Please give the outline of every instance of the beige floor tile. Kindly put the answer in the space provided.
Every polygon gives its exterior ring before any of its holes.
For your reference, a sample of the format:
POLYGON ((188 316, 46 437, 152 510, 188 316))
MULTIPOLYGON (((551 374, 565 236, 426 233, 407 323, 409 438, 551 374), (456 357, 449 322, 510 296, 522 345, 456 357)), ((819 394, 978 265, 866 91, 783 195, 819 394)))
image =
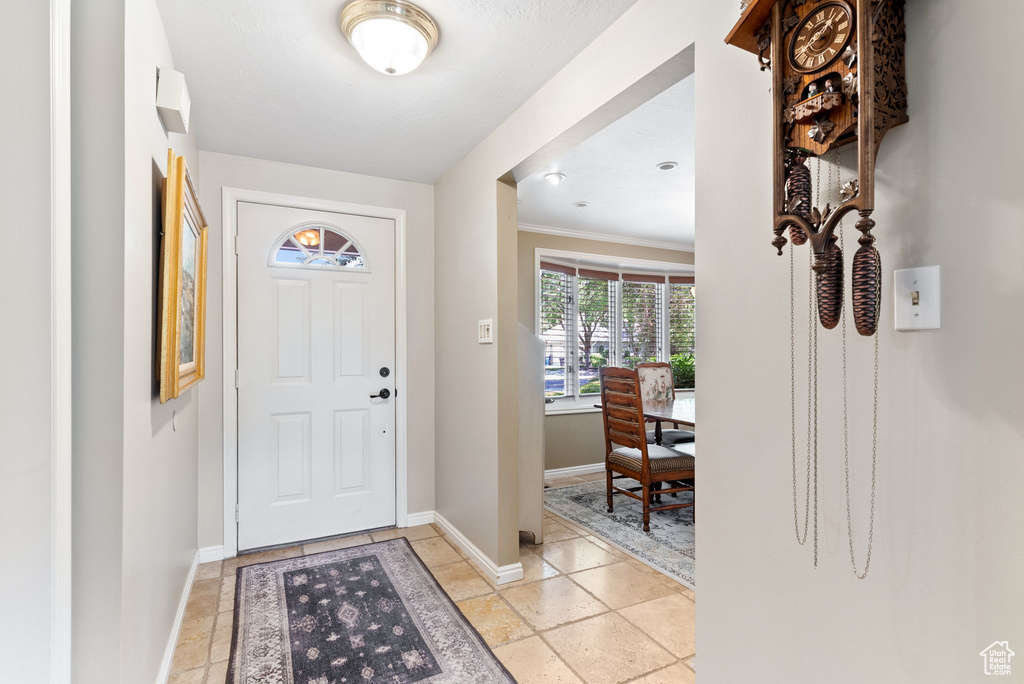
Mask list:
POLYGON ((600 472, 590 473, 583 475, 577 476, 581 479, 586 482, 605 481, 607 476, 605 470, 600 472))
POLYGON ((533 555, 540 549, 540 545, 531 544, 527 543, 521 541, 519 545, 520 554, 529 554, 533 555))
POLYGON ((369 535, 358 535, 327 540, 305 544, 303 548, 305 555, 343 549, 370 543, 373 541, 369 535))
POLYGON ((616 609, 672 594, 673 590, 654 577, 641 572, 630 564, 623 562, 591 569, 570 575, 571 579, 582 586, 611 608, 616 609))
MULTIPOLYGON (((586 536, 585 534, 586 539, 612 554, 617 555, 625 556, 630 559, 632 558, 603 539, 596 535, 590 530, 586 536)), ((653 568, 649 568, 648 569, 653 570, 653 568)))
POLYGON ((254 564, 286 559, 303 555, 303 548, 298 546, 272 550, 237 556, 233 558, 224 559, 222 566, 222 576, 234 575, 238 567, 254 564))
POLYGON ((211 664, 207 675, 206 684, 225 684, 227 677, 227 673, 229 662, 224 660, 223 662, 211 664))
POLYGON ((685 658, 695 654, 695 634, 696 608, 694 603, 680 594, 675 593, 668 596, 625 608, 620 611, 621 615, 644 631, 678 658, 685 658))
POLYGON ((539 552, 542 558, 557 569, 564 573, 569 573, 609 564, 621 559, 622 554, 614 554, 601 548, 587 539, 583 538, 575 538, 569 540, 547 543, 543 545, 539 552))
POLYGON ((428 568, 460 561, 462 558, 451 544, 441 537, 433 537, 410 542, 412 547, 428 568))
POLYGON ((519 684, 584 684, 581 680, 575 675, 539 637, 535 636, 494 649, 494 653, 510 672, 519 684))
POLYGON ((570 477, 568 478, 562 478, 553 480, 545 481, 545 486, 551 488, 555 488, 567 486, 575 484, 580 484, 584 482, 584 480, 578 477, 570 477))
POLYGON ((568 525, 559 520, 551 518, 546 518, 543 522, 543 538, 545 543, 550 543, 582 536, 579 530, 573 529, 568 525))
POLYGON ((554 577, 560 574, 558 570, 538 556, 532 553, 520 554, 520 561, 523 565, 524 575, 523 582, 531 582, 554 577))
POLYGON ((221 571, 222 561, 213 561, 215 562, 204 563, 199 565, 195 576, 195 580, 215 579, 221 576, 221 571))
POLYGON ((455 602, 493 592, 492 588, 468 561, 461 561, 456 563, 435 567, 431 571, 435 578, 449 596, 455 602))
POLYGON ((227 660, 230 654, 231 638, 232 640, 233 617, 232 613, 219 613, 212 636, 209 662, 218 662, 227 660))
POLYGON ((469 560, 469 556, 464 552, 462 550, 456 542, 448 536, 442 532, 440 536, 443 539, 451 546, 462 559, 469 560))
POLYGON ((572 521, 559 518, 558 522, 563 525, 576 532, 581 536, 593 538, 594 532, 572 521))
POLYGON ((676 658, 616 613, 610 613, 558 628, 546 633, 544 637, 554 651, 564 659, 589 684, 615 684, 628 681, 671 664, 676 658))
POLYGON ((167 684, 203 684, 206 672, 205 668, 200 668, 172 675, 168 679, 167 684))
POLYGON ((171 673, 179 673, 204 667, 207 662, 210 640, 216 616, 210 615, 203 617, 185 620, 182 624, 171 667, 171 673))
POLYGON ((459 608, 470 622, 481 634, 489 646, 493 647, 523 638, 533 633, 529 626, 496 594, 488 595, 471 599, 457 603, 459 608))
POLYGON ((665 669, 649 674, 644 677, 635 680, 630 684, 696 684, 696 676, 693 671, 680 662, 673 665, 665 669))
POLYGON ((232 576, 222 578, 219 600, 218 612, 233 611, 235 603, 235 595, 236 577, 232 576))
POLYGON ((400 528, 385 530, 374 532, 370 535, 375 542, 384 541, 401 537, 404 537, 410 541, 439 536, 439 531, 431 524, 405 528, 400 528))
POLYGON ((213 615, 218 611, 220 584, 220 579, 209 579, 194 582, 186 606, 185 619, 192 619, 209 615, 213 615))
POLYGON ((556 577, 502 590, 501 593, 506 599, 527 621, 534 629, 544 630, 576 620, 599 614, 607 611, 608 608, 566 577, 556 577))

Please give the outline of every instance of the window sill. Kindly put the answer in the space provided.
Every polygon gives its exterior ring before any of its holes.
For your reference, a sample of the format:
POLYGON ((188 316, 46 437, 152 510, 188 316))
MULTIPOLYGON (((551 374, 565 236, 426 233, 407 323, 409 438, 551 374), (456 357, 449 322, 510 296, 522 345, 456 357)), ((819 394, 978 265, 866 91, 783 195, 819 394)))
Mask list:
POLYGON ((601 409, 593 406, 592 404, 598 403, 601 400, 597 396, 590 405, 584 406, 568 406, 564 408, 546 408, 545 412, 545 416, 573 415, 576 414, 601 413, 601 409))

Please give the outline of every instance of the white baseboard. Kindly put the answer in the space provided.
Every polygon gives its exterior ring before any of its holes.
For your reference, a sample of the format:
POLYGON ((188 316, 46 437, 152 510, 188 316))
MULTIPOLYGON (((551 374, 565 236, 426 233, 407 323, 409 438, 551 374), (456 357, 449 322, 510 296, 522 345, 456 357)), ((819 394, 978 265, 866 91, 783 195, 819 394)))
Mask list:
POLYGON ((225 557, 223 545, 205 547, 198 549, 199 564, 223 560, 225 557))
POLYGON ((545 480, 573 477, 605 471, 605 462, 599 462, 591 464, 547 470, 545 470, 544 475, 545 480))
POLYGON ((498 584, 503 584, 523 579, 524 573, 522 563, 511 564, 499 567, 492 561, 442 515, 434 512, 434 521, 450 539, 456 543, 461 549, 466 554, 493 580, 498 584))
POLYGON ((159 672, 157 677, 156 684, 166 684, 169 679, 175 648, 177 644, 188 601, 191 590, 200 560, 201 549, 196 551, 184 585, 179 604, 159 672))
POLYGON ((406 527, 411 527, 429 524, 435 522, 435 511, 423 511, 425 512, 413 513, 407 515, 406 527))

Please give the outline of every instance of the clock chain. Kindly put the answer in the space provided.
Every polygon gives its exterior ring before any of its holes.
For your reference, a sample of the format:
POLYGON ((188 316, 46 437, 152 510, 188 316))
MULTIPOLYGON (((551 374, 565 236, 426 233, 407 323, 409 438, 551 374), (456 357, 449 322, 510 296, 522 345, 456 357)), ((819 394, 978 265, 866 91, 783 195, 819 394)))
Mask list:
MULTIPOLYGON (((858 569, 854 547, 852 525, 852 510, 850 496, 849 451, 849 396, 847 342, 848 321, 844 305, 841 316, 842 380, 843 404, 843 449, 847 527, 850 557, 855 576, 862 580, 868 576, 873 550, 873 537, 876 491, 877 459, 878 395, 879 361, 879 335, 877 331, 874 336, 873 418, 872 441, 872 467, 868 540, 867 556, 863 572, 858 569)), ((837 226, 840 249, 844 249, 843 220, 837 226)), ((836 149, 834 159, 838 186, 839 182, 839 153, 836 149)), ((880 301, 880 282, 876 287, 877 296, 880 301)), ((831 170, 829 176, 831 192, 831 170)))

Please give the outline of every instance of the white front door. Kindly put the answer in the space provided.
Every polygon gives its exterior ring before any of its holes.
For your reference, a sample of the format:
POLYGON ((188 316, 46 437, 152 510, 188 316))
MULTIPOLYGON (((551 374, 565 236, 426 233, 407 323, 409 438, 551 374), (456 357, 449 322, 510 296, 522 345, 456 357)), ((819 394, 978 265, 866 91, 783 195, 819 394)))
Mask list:
POLYGON ((396 524, 395 353, 395 229, 394 220, 243 202, 238 207, 238 541, 240 550, 300 541, 396 524))

